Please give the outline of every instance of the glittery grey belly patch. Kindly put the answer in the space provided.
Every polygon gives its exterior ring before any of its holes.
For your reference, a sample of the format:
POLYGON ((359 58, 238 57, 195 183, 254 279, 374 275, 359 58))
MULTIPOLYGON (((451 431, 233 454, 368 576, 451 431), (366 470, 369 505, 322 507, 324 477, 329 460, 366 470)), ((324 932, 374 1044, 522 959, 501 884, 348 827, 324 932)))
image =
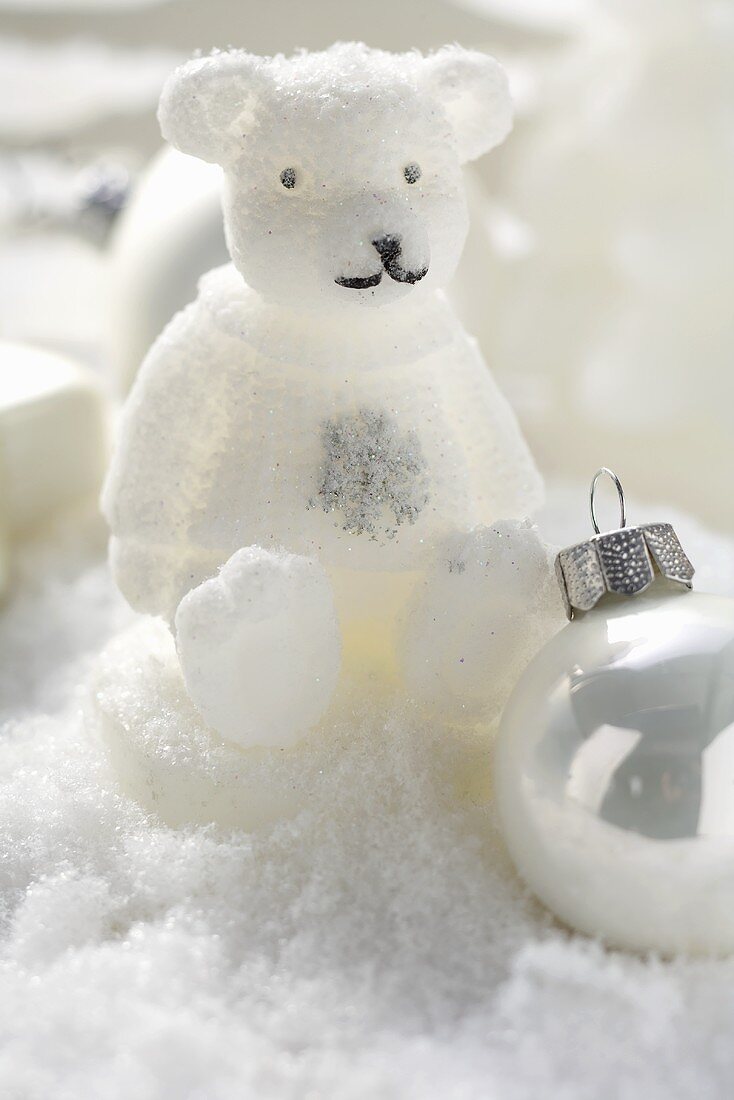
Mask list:
POLYGON ((395 418, 384 412, 362 409, 358 413, 327 421, 322 430, 323 459, 317 500, 311 500, 311 506, 321 506, 325 512, 341 512, 343 530, 351 534, 366 534, 375 539, 382 537, 394 538, 401 523, 413 523, 429 500, 427 464, 415 431, 401 431, 395 418))

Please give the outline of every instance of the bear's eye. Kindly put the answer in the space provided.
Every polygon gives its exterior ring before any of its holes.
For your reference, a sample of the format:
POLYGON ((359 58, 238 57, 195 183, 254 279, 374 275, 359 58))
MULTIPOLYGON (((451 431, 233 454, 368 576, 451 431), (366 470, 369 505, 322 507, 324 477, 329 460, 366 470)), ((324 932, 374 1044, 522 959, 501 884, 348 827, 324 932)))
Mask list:
POLYGON ((280 181, 285 189, 294 189, 296 182, 296 171, 291 167, 287 167, 280 172, 280 181))
POLYGON ((419 165, 415 162, 411 162, 404 167, 403 174, 407 183, 412 184, 416 183, 421 177, 422 171, 419 165))

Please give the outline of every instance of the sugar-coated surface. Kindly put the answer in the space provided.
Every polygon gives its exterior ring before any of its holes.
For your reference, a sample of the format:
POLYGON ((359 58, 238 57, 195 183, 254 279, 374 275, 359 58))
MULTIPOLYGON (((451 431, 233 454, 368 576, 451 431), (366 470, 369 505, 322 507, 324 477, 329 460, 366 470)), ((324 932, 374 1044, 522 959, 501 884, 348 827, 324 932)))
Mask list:
MULTIPOLYGON (((450 543, 481 525, 530 516, 542 499, 541 479, 510 407, 441 292, 461 254, 468 224, 460 165, 497 145, 511 128, 512 108, 505 72, 491 56, 450 45, 432 54, 391 54, 356 43, 338 43, 322 52, 262 58, 237 50, 196 58, 177 69, 165 84, 159 111, 162 134, 179 150, 222 165, 225 239, 233 262, 202 277, 197 299, 173 319, 150 348, 126 403, 103 497, 103 510, 110 524, 112 573, 132 608, 165 617, 174 626, 184 682, 206 723, 235 744, 268 748, 296 743, 318 725, 343 679, 362 670, 364 637, 392 677, 401 658, 396 628, 408 596, 420 589, 427 605, 433 604, 429 576, 441 587, 450 543)), ((469 615, 491 587, 477 575, 476 600, 469 591, 461 627, 467 635, 481 628, 469 615)), ((423 646, 430 652, 439 616, 423 615, 423 646)), ((436 668, 446 690, 452 678, 436 668)))
POLYGON ((451 45, 424 57, 420 53, 392 54, 357 43, 338 43, 323 51, 265 58, 238 50, 219 52, 186 63, 171 74, 162 93, 158 117, 164 138, 181 151, 221 165, 224 170, 223 206, 228 250, 248 285, 268 300, 296 308, 397 301, 444 285, 459 260, 467 225, 459 163, 479 157, 502 141, 512 126, 512 105, 503 68, 489 55, 451 45), (373 241, 388 236, 400 247, 382 282, 373 241), (366 280, 361 288, 335 284, 336 278, 366 280), (408 181, 404 169, 417 165, 419 174, 408 181))
POLYGON ((340 662, 340 640, 333 599, 326 574, 316 561, 287 553, 271 554, 260 548, 244 548, 235 553, 218 574, 190 592, 180 603, 176 618, 176 646, 189 694, 207 725, 236 742, 283 746, 294 741, 293 731, 314 724, 323 713, 336 686, 340 662))
MULTIPOLYGON (((28 550, 25 579, 0 621, 0 692, 6 720, 1 755, 3 941, 0 983, 0 1094, 15 1097, 176 1100, 258 1097, 389 1098, 632 1098, 727 1097, 734 1081, 732 962, 651 961, 609 952, 560 929, 522 891, 497 841, 492 814, 447 784, 447 776, 486 777, 489 752, 484 742, 450 736, 395 701, 377 712, 365 707, 339 731, 324 761, 323 785, 302 814, 255 836, 196 828, 176 832, 159 826, 116 792, 101 751, 82 734, 80 685, 102 640, 129 619, 101 564, 101 541, 90 535, 28 550)), ((734 592, 734 546, 661 509, 633 508, 634 518, 672 518, 697 568, 699 589, 734 592)), ((584 534, 583 487, 556 503, 543 520, 555 539, 571 542, 584 534)))

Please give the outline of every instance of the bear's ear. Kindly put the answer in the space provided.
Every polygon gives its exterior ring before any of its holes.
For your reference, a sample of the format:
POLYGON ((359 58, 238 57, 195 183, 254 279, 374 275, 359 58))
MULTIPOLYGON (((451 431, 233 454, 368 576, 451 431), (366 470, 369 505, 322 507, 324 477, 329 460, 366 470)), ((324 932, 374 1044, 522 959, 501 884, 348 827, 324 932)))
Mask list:
POLYGON ((474 159, 502 142, 512 127, 513 110, 506 73, 497 60, 484 53, 467 50, 459 46, 447 46, 425 58, 421 66, 419 78, 423 86, 441 103, 455 132, 461 162, 474 159))
POLYGON ((176 69, 165 83, 159 104, 158 117, 163 137, 179 150, 210 162, 225 164, 241 145, 256 118, 258 103, 266 93, 268 81, 264 60, 243 51, 217 52, 191 61, 176 69))

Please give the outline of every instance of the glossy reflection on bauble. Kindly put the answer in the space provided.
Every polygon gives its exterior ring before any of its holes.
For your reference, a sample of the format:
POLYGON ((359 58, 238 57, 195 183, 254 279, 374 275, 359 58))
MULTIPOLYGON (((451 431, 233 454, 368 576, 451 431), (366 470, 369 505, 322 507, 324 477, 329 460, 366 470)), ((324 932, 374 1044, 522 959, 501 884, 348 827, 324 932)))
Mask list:
MULTIPOLYGON (((495 754, 495 782, 500 820, 510 852, 523 879, 555 914, 574 928, 614 945, 643 951, 713 953, 734 952, 734 600, 690 592, 652 574, 635 582, 641 591, 631 599, 609 594, 614 570, 604 570, 611 535, 582 544, 600 558, 605 591, 594 606, 560 631, 531 663, 516 688, 503 716, 495 754)), ((661 566, 653 545, 656 528, 635 528, 643 534, 640 555, 661 566)), ((569 572, 571 603, 580 595, 569 572)), ((623 560, 628 577, 640 564, 623 560)))

